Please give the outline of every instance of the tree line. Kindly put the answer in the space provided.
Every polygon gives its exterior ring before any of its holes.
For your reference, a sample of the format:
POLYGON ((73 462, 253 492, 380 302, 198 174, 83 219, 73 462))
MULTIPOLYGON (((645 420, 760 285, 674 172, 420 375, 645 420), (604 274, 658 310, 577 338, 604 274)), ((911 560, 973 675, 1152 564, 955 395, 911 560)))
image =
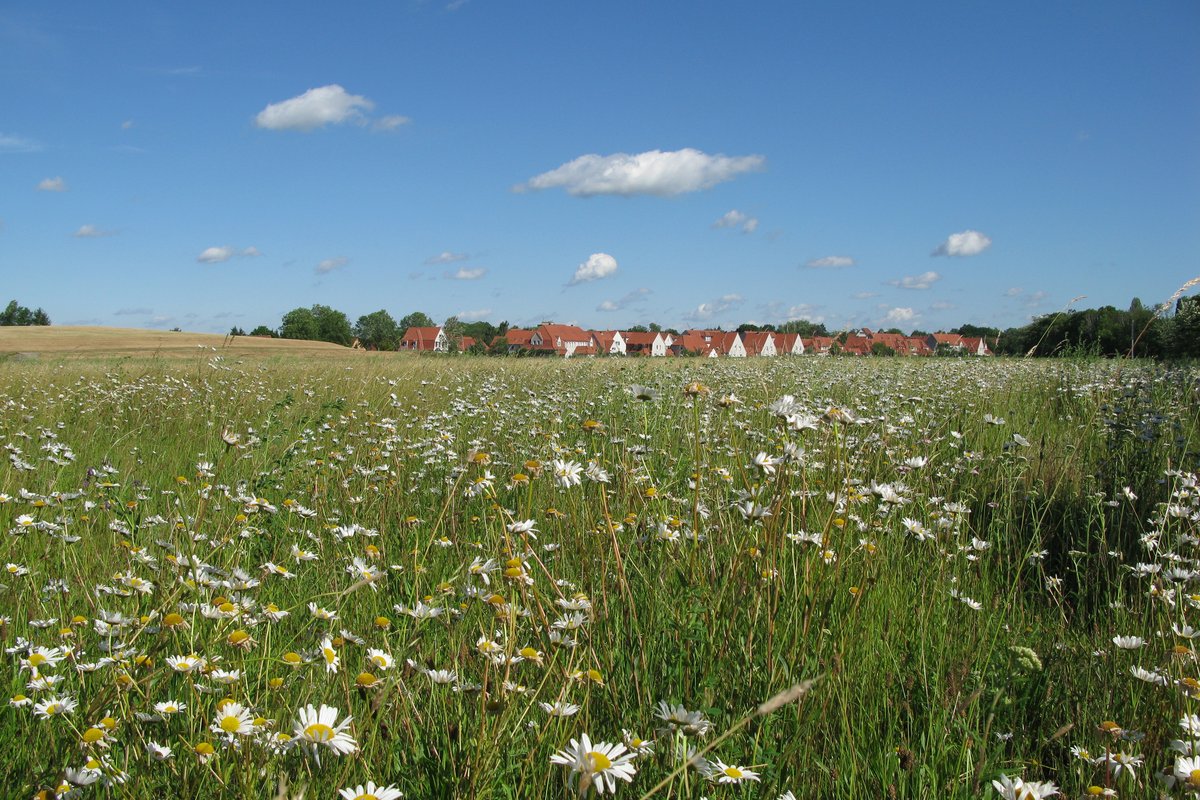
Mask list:
POLYGON ((440 326, 424 312, 415 311, 397 320, 385 309, 361 316, 352 324, 345 313, 317 303, 309 308, 296 308, 283 315, 279 328, 274 330, 264 325, 257 326, 248 333, 237 326, 230 331, 231 335, 267 336, 288 339, 324 341, 349 347, 356 340, 366 349, 388 351, 397 350, 404 333, 411 327, 441 327, 455 349, 459 349, 463 338, 473 338, 472 352, 486 352, 489 344, 506 333, 509 327, 507 321, 494 325, 485 321, 464 322, 453 316, 446 319, 440 326))
POLYGON ((0 326, 51 326, 50 318, 42 308, 30 309, 20 304, 15 299, 10 301, 0 315, 0 326))
POLYGON ((998 342, 991 348, 998 354, 1010 355, 1059 356, 1085 355, 1166 358, 1200 358, 1200 295, 1179 298, 1167 314, 1134 298, 1127 311, 1110 306, 1068 311, 1036 317, 1027 325, 998 332, 998 342))

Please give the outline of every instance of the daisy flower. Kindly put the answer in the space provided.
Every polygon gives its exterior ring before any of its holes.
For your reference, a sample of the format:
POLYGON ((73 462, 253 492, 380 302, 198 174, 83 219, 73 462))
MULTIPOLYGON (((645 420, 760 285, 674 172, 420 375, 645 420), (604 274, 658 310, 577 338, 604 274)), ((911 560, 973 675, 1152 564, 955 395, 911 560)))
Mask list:
POLYGON ((1002 774, 999 779, 991 782, 999 794, 1005 800, 1038 800, 1058 794, 1058 790, 1055 784, 1051 782, 1027 782, 1019 777, 1014 780, 1002 774))
POLYGON ((371 780, 365 785, 359 785, 353 788, 344 788, 339 790, 340 796, 346 800, 398 800, 404 796, 394 785, 385 786, 378 786, 371 780))
POLYGON ((310 704, 298 712, 298 718, 294 726, 294 743, 309 749, 319 765, 319 753, 321 746, 327 747, 339 756, 355 752, 358 748, 357 742, 346 730, 354 717, 348 717, 340 723, 337 722, 338 709, 322 704, 318 710, 310 704))
POLYGON ((759 774, 747 768, 728 764, 716 758, 711 764, 710 780, 724 784, 738 784, 749 781, 759 782, 759 774))
POLYGON ((249 735, 254 732, 253 717, 248 709, 240 703, 234 702, 224 703, 218 711, 210 728, 212 732, 230 737, 249 735))
POLYGON ((34 714, 43 719, 47 719, 51 717, 72 713, 77 706, 77 701, 69 695, 65 695, 61 697, 52 696, 35 704, 33 710, 34 714))
POLYGON ((551 756, 551 763, 568 767, 571 771, 571 778, 580 782, 580 794, 589 786, 594 785, 598 794, 615 793, 617 779, 631 782, 636 772, 636 767, 631 763, 635 757, 623 744, 599 742, 593 744, 586 734, 582 734, 579 740, 571 739, 569 746, 551 756))
POLYGON ((334 648, 330 637, 326 636, 323 640, 321 646, 321 651, 322 657, 325 663, 327 672, 336 672, 340 664, 340 659, 338 653, 334 648))

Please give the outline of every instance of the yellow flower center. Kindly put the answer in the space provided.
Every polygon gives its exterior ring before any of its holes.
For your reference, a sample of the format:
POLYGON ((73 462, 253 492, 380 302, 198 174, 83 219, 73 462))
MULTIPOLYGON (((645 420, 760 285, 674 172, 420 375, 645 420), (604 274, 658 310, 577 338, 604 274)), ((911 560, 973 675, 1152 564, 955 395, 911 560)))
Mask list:
POLYGON ((112 730, 117 727, 117 720, 110 716, 106 716, 100 721, 100 725, 107 729, 112 730))
POLYGON ((369 687, 377 682, 375 676, 366 672, 362 672, 356 678, 356 685, 363 687, 369 687))
POLYGON ((42 653, 34 653, 29 658, 29 664, 33 667, 38 667, 45 663, 47 659, 42 653))
POLYGON ((1200 786, 1200 769, 1196 769, 1191 771, 1188 778, 1188 783, 1193 786, 1200 786))
POLYGON ((221 729, 228 733, 235 733, 240 729, 242 724, 241 719, 237 716, 229 715, 222 718, 220 725, 221 729))
POLYGON ((58 703, 50 703, 46 708, 46 715, 55 715, 59 713, 62 709, 62 705, 58 703))
POLYGON ((203 756, 211 756, 216 752, 210 743, 202 742, 197 744, 194 749, 197 754, 203 756))
POLYGON ((320 723, 314 723, 305 728, 304 733, 306 738, 314 742, 323 743, 328 742, 334 738, 334 730, 330 726, 320 723))
POLYGON ((727 776, 734 779, 738 779, 742 778, 744 774, 742 770, 734 766, 729 766, 723 769, 723 773, 727 776))
POLYGON ((588 755, 592 765, 592 772, 601 772, 612 766, 611 760, 603 753, 596 751, 591 751, 588 755))
POLYGON ((365 792, 358 795, 353 800, 378 800, 378 797, 374 794, 365 792))
POLYGON ((93 727, 84 732, 82 739, 85 744, 94 744, 102 740, 105 735, 104 731, 99 728, 93 727))

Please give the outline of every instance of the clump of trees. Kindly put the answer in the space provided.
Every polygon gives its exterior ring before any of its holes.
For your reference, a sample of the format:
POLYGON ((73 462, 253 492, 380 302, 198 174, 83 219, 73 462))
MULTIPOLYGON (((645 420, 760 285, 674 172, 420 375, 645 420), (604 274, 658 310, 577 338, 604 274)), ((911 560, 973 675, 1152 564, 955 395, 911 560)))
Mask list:
POLYGON ((10 301, 0 314, 0 326, 48 326, 52 324, 46 312, 40 307, 32 310, 20 304, 15 299, 10 301))
POLYGON ((1160 314, 1158 309, 1144 305, 1140 299, 1135 297, 1126 311, 1108 305, 1100 308, 1068 311, 1037 317, 1025 326, 1008 329, 1001 333, 995 351, 1000 354, 1013 355, 1057 356, 1066 355, 1127 356, 1162 358, 1200 358, 1200 296, 1178 298, 1172 314, 1160 314))

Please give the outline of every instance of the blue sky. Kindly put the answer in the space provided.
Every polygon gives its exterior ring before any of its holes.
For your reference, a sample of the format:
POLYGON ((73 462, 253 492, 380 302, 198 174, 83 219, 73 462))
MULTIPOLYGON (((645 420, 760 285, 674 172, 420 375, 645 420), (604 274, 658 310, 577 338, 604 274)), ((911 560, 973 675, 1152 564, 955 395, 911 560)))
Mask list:
POLYGON ((212 331, 276 324, 288 309, 323 302, 356 317, 380 309, 529 325, 547 319, 607 329, 654 321, 679 328, 807 318, 830 325, 941 329, 967 322, 1011 326, 1085 295, 1078 306, 1162 302, 1200 267, 1200 5, 1193 2, 819 3, 399 1, 386 3, 10 4, 0 12, 0 293, 46 309, 55 322, 212 331))

